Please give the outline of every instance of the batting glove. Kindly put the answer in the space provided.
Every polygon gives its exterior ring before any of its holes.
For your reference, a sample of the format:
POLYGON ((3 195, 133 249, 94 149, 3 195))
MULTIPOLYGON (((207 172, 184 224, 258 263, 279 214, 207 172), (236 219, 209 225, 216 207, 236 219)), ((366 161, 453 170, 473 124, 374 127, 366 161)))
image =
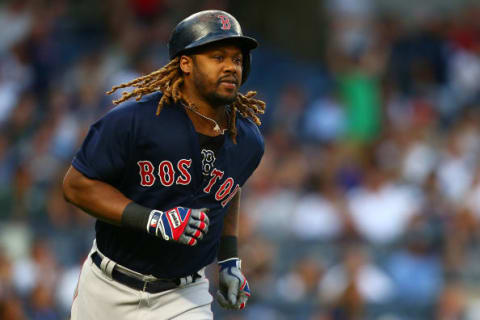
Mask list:
POLYGON ((251 294, 247 280, 241 271, 241 260, 238 258, 232 258, 218 262, 220 267, 219 278, 219 289, 217 292, 217 300, 223 308, 237 310, 245 308, 247 301, 251 294))
POLYGON ((181 207, 176 207, 164 212, 157 210, 152 210, 150 213, 147 226, 147 232, 158 237, 162 237, 168 241, 176 241, 176 242, 191 246, 195 246, 205 235, 208 231, 209 219, 205 212, 207 212, 207 209, 193 209, 181 207))

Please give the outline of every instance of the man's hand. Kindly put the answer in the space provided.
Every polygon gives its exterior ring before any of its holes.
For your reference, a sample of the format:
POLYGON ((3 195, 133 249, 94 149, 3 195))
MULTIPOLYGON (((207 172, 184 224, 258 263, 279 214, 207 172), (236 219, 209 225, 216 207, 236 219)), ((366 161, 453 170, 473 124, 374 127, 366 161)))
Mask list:
POLYGON ((158 237, 162 237, 168 241, 174 241, 191 246, 195 246, 199 240, 201 240, 208 231, 209 220, 207 214, 206 216, 207 209, 193 209, 181 207, 176 207, 164 212, 157 210, 151 210, 147 226, 147 232, 158 237))
POLYGON ((228 309, 236 309, 236 310, 245 308, 247 301, 251 294, 247 280, 241 271, 241 262, 239 258, 233 258, 218 262, 220 267, 219 278, 219 289, 217 292, 217 300, 222 307, 228 309))

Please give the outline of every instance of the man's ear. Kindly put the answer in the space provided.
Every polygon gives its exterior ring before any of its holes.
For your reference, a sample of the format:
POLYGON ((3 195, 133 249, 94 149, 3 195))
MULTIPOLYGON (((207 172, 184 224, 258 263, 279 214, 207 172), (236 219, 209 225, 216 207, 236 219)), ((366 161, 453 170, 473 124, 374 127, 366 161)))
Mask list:
POLYGON ((186 55, 182 55, 179 62, 180 68, 185 75, 189 75, 192 71, 193 65, 193 61, 192 57, 186 55))

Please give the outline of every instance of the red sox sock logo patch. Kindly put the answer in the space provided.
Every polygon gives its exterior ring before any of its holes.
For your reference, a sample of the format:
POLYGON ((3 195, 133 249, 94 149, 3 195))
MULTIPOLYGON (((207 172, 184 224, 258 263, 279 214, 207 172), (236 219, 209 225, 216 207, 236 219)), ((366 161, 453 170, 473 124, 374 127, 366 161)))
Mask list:
POLYGON ((230 21, 228 17, 224 15, 219 15, 217 16, 222 24, 221 30, 230 30, 231 26, 231 25, 230 21))

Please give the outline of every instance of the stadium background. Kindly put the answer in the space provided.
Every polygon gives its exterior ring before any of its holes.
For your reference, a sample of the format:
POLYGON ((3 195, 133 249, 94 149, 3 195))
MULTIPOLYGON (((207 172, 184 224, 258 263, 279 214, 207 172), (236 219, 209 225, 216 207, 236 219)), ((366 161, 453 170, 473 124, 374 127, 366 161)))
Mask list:
MULTIPOLYGON (((266 1, 104 0, 17 0, 0 2, 0 319, 66 319, 81 264, 93 241, 93 219, 64 202, 61 191, 62 177, 90 124, 111 107, 111 98, 103 93, 114 85, 156 69, 167 62, 166 42, 173 26, 184 17, 199 10, 211 8, 225 9, 237 17, 246 33, 257 38, 261 45, 254 53, 251 77, 242 90, 255 89, 268 104, 262 128, 266 141, 266 152, 262 163, 243 191, 240 252, 253 295, 245 312, 230 313, 212 305, 217 319, 399 319, 480 319, 480 251, 479 242, 480 202, 480 4, 475 1, 433 0, 429 1, 397 0, 266 1)), ((215 270, 209 270, 215 291, 215 270)))

